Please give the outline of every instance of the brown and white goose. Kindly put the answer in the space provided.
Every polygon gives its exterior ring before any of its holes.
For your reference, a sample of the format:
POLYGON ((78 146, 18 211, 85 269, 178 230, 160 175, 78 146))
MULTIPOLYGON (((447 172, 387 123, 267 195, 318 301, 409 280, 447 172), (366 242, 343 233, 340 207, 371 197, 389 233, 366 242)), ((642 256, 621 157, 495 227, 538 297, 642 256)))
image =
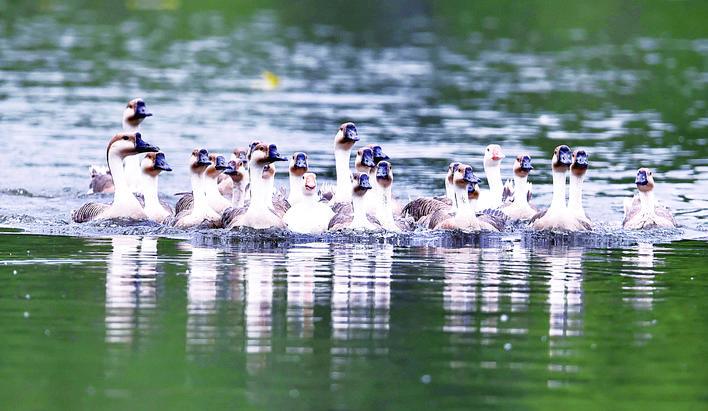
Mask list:
POLYGON ((513 220, 528 220, 537 214, 537 210, 530 205, 528 201, 528 191, 529 185, 528 181, 528 176, 533 168, 531 158, 528 154, 521 154, 517 156, 513 165, 514 183, 513 198, 511 201, 504 203, 500 209, 506 216, 513 220))
POLYGON ((331 201, 331 205, 338 203, 350 203, 352 200, 352 192, 351 188, 352 180, 352 175, 350 167, 350 162, 351 150, 354 145, 359 139, 358 133, 356 127, 352 122, 342 124, 334 138, 334 151, 337 183, 331 201))
POLYGON ((454 190, 453 177, 460 163, 453 162, 449 164, 445 179, 445 196, 431 197, 423 197, 412 200, 407 205, 403 207, 401 214, 403 217, 410 216, 417 222, 423 218, 430 215, 439 210, 445 209, 453 205, 454 198, 454 190))
POLYGON ((308 157, 306 153, 302 152, 297 152, 292 155, 289 164, 289 191, 287 199, 289 206, 293 206, 302 200, 304 195, 304 184, 305 182, 303 178, 304 174, 308 172, 308 157))
MULTIPOLYGON (((138 132, 141 124, 146 118, 153 115, 149 112, 145 103, 142 98, 136 98, 128 102, 124 110, 122 123, 124 132, 138 132)), ((142 187, 141 156, 137 154, 124 158, 124 164, 126 172, 126 179, 131 190, 136 193, 141 193, 142 187)))
POLYGON ((144 201, 144 211, 148 219, 157 222, 162 223, 174 214, 172 208, 165 202, 159 200, 158 191, 158 177, 161 172, 166 171, 168 172, 173 170, 165 160, 165 155, 161 152, 148 152, 141 162, 141 166, 143 174, 143 181, 142 190, 144 201))
POLYGON ((217 213, 209 206, 204 188, 204 174, 208 166, 212 164, 209 158, 209 152, 205 149, 194 149, 191 154, 189 163, 190 179, 192 188, 191 203, 191 207, 189 206, 190 200, 190 195, 185 196, 179 200, 176 206, 176 213, 174 225, 179 228, 189 228, 205 224, 212 226, 220 226, 221 216, 217 213))
POLYGON ((140 133, 119 133, 111 139, 107 147, 107 161, 109 169, 112 175, 115 188, 113 202, 109 204, 91 202, 84 205, 72 213, 72 221, 81 223, 93 220, 99 220, 117 218, 144 219, 147 217, 140 203, 131 190, 126 179, 123 161, 127 156, 148 152, 156 152, 160 149, 144 141, 140 133))
POLYGON ((624 214, 623 229, 634 230, 656 228, 673 228, 678 227, 670 209, 657 201, 654 195, 655 184, 652 171, 647 168, 641 168, 637 171, 635 182, 638 192, 633 198, 625 200, 624 207, 624 214))
POLYGON ((336 231, 348 229, 353 230, 380 230, 381 226, 375 219, 367 216, 366 209, 365 196, 372 187, 368 175, 364 173, 356 173, 352 177, 352 181, 350 190, 352 193, 352 207, 342 207, 332 218, 329 223, 328 231, 336 231))
POLYGON ((586 215, 583 207, 583 203, 582 199, 583 195, 582 190, 583 182, 589 166, 588 155, 585 150, 574 150, 572 157, 572 163, 570 167, 569 185, 568 208, 569 213, 573 215, 587 225, 590 226, 591 222, 586 215))

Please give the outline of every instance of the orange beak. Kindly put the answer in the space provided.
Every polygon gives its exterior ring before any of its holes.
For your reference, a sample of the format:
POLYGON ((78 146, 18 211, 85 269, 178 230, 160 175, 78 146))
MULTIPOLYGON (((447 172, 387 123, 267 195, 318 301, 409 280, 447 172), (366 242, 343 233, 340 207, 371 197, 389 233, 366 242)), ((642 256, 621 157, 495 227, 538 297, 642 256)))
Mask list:
POLYGON ((313 175, 309 175, 305 176, 305 186, 306 190, 311 191, 315 190, 317 186, 316 179, 317 178, 313 175))
POLYGON ((492 151, 492 160, 497 161, 502 159, 506 157, 505 156, 501 150, 502 149, 494 148, 492 151))

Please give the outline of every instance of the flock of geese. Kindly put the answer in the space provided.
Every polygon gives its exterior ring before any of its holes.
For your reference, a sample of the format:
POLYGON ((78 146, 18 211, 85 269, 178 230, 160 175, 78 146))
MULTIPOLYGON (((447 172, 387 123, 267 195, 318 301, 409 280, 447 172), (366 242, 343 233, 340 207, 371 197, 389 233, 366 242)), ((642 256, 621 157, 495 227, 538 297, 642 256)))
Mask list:
MULTIPOLYGON (((145 141, 139 131, 140 124, 151 115, 142 98, 129 101, 123 116, 123 131, 112 138, 107 145, 107 170, 92 166, 90 192, 113 192, 113 202, 109 204, 90 202, 72 212, 72 220, 77 223, 118 218, 148 220, 181 228, 206 227, 233 229, 248 227, 257 229, 282 228, 298 233, 311 234, 348 229, 363 230, 409 231, 419 227, 435 230, 503 231, 509 222, 522 222, 532 229, 571 232, 592 230, 593 225, 584 212, 582 200, 583 181, 589 165, 587 153, 583 150, 572 151, 567 145, 556 146, 551 159, 553 186, 552 202, 547 209, 540 211, 530 204, 531 188, 528 177, 533 167, 529 154, 519 154, 512 165, 513 178, 502 183, 501 162, 505 156, 499 145, 486 146, 483 164, 489 188, 483 190, 471 166, 460 162, 450 163, 446 174, 444 195, 416 199, 403 206, 393 197, 393 166, 379 145, 368 145, 357 149, 354 172, 350 167, 351 151, 360 138, 354 123, 342 123, 334 138, 334 155, 336 167, 336 186, 318 186, 317 176, 308 170, 308 155, 299 151, 288 158, 281 156, 275 144, 255 140, 246 148, 236 148, 228 160, 201 147, 192 151, 189 163, 191 192, 182 194, 174 209, 158 198, 158 176, 172 170, 159 148, 145 141), (289 190, 275 188, 276 163, 289 163, 289 190), (566 201, 567 174, 570 182, 566 201)), ((623 228, 640 229, 677 226, 670 210, 655 200, 653 172, 641 167, 636 174, 637 195, 625 200, 623 228)))

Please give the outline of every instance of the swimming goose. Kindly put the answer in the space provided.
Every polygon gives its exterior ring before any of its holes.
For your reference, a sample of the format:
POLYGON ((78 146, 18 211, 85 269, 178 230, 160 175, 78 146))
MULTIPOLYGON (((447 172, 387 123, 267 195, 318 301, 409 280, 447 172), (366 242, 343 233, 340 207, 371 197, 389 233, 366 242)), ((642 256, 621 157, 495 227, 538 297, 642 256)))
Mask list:
POLYGON ((305 181, 302 176, 308 171, 308 157, 306 153, 298 152, 292 155, 289 165, 289 194, 287 200, 290 206, 293 206, 303 199, 304 185, 305 181))
MULTIPOLYGON (((371 147, 366 146, 359 149, 355 158, 354 168, 356 172, 367 174, 370 182, 375 180, 376 168, 376 163, 374 159, 374 153, 371 147)), ((365 205, 367 213, 374 213, 376 206, 376 201, 379 196, 373 194, 377 189, 376 185, 374 185, 369 195, 365 196, 365 205)), ((339 203, 339 205, 333 207, 334 211, 338 212, 341 205, 351 203, 339 203)))
POLYGON ((395 206, 392 194, 393 174, 393 168, 389 161, 382 160, 376 165, 375 184, 379 188, 376 191, 372 190, 366 195, 370 196, 375 195, 373 203, 375 207, 374 211, 374 215, 384 229, 397 232, 410 229, 409 224, 396 218, 396 214, 394 210, 395 206))
POLYGON ((232 200, 231 207, 235 208, 239 208, 243 207, 245 203, 246 191, 249 181, 248 173, 245 167, 245 162, 241 160, 230 160, 227 168, 224 172, 232 181, 232 200))
POLYGON ((158 176, 163 171, 172 171, 171 167, 166 163, 164 153, 160 152, 151 152, 146 154, 141 162, 141 166, 143 174, 143 180, 142 191, 144 198, 144 211, 148 219, 157 222, 162 223, 168 218, 173 215, 173 210, 168 204, 159 200, 158 191, 158 176))
POLYGON ((347 207, 343 208, 333 216, 329 223, 328 228, 329 231, 337 231, 346 229, 357 230, 376 230, 380 229, 380 224, 375 219, 368 217, 365 208, 365 196, 372 187, 368 175, 364 173, 353 173, 350 191, 352 192, 352 208, 347 207))
POLYGON ((108 168, 94 165, 89 167, 89 171, 91 178, 91 180, 87 194, 102 193, 114 193, 114 186, 112 177, 108 168))
POLYGON ((572 163, 570 167, 569 185, 568 208, 569 212, 577 218, 582 220, 589 225, 591 224, 584 211, 582 200, 582 187, 585 175, 589 165, 587 153, 583 150, 574 150, 572 157, 572 163))
POLYGON ((209 158, 209 152, 205 149, 194 149, 191 154, 189 163, 190 169, 190 178, 192 189, 191 196, 187 195, 178 201, 176 207, 176 213, 174 225, 179 228, 191 228, 205 223, 218 226, 221 220, 221 216, 210 207, 204 190, 205 178, 204 174, 208 166, 212 164, 209 158), (186 204, 181 204, 189 202, 189 196, 191 199, 191 207, 186 204))
POLYGON ((655 184, 652 170, 645 168, 640 168, 636 174, 635 183, 639 193, 630 199, 626 199, 624 205, 624 214, 623 229, 634 230, 654 228, 675 228, 677 225, 670 209, 660 203, 656 200, 653 192, 655 184))
POLYGON ((249 227, 257 229, 281 228, 286 227, 281 217, 275 214, 273 204, 273 192, 275 169, 272 163, 279 161, 288 161, 279 155, 275 144, 253 143, 249 158, 250 187, 251 195, 250 202, 246 210, 229 216, 225 211, 224 216, 229 224, 227 228, 242 227, 249 227))
POLYGON ((402 209, 401 214, 403 217, 410 216, 416 221, 420 221, 424 217, 432 215, 436 211, 448 208, 453 205, 454 197, 454 192, 453 177, 460 163, 454 162, 449 164, 445 180, 445 196, 431 197, 422 197, 411 201, 402 209))
POLYGON ((551 204, 549 208, 536 214, 530 221, 531 227, 537 230, 550 230, 573 231, 590 230, 591 226, 568 211, 565 195, 566 191, 566 173, 569 169, 572 162, 572 154, 570 148, 566 145, 562 145, 555 148, 552 160, 553 195, 551 204))
POLYGON ((300 178, 304 181, 301 185, 302 199, 294 205, 284 214, 283 220, 291 231, 304 234, 317 234, 326 231, 334 213, 328 205, 320 202, 317 193, 317 189, 316 174, 307 172, 300 178))
POLYGON ((477 210, 491 209, 495 209, 502 205, 503 184, 501 176, 501 161, 505 156, 500 146, 496 144, 491 144, 486 147, 483 163, 485 175, 490 189, 481 191, 477 205, 477 210))
MULTIPOLYGON (((233 195, 232 188, 233 190, 233 180, 225 173, 221 173, 218 178, 219 190, 222 195, 228 198, 233 195)), ((248 158, 248 149, 241 147, 236 147, 232 152, 229 161, 241 161, 245 168, 247 164, 248 158)))
POLYGON ((381 145, 369 144, 368 146, 372 151, 373 155, 374 163, 378 165, 379 162, 384 161, 390 160, 390 157, 388 155, 384 154, 381 145))
POLYGON ((210 164, 205 170, 203 174, 204 190, 208 204, 214 211, 220 215, 227 208, 231 206, 231 202, 224 197, 219 190, 217 180, 219 175, 220 175, 228 168, 224 157, 210 152, 209 157, 210 164))
POLYGON ((528 202, 528 192, 529 184, 527 181, 529 173, 533 168, 529 154, 521 154, 517 156, 513 166, 514 180, 513 200, 504 204, 500 209, 505 215, 513 220, 527 220, 533 217, 538 212, 528 202))
POLYGON ((107 163, 113 178, 115 189, 113 202, 108 204, 89 202, 72 213, 72 221, 79 223, 95 220, 115 218, 145 219, 146 215, 142 207, 128 185, 123 164, 123 159, 133 154, 159 151, 159 148, 143 141, 140 133, 135 133, 119 133, 111 139, 107 147, 107 163))
POLYGON ((500 231, 497 227, 488 221, 488 216, 483 215, 478 218, 475 212, 475 203, 479 196, 479 188, 478 184, 480 180, 474 175, 472 167, 465 164, 459 164, 453 176, 454 206, 446 210, 438 210, 430 217, 429 226, 431 229, 440 230, 461 229, 475 231, 500 231))
MULTIPOLYGON (((145 102, 140 98, 136 98, 128 102, 123 114, 122 125, 125 132, 138 132, 141 124, 146 118, 153 115, 147 109, 145 102)), ((134 193, 139 193, 142 187, 141 157, 138 155, 129 156, 124 159, 124 164, 126 172, 126 177, 130 188, 134 193)))
POLYGON ((351 150, 354 145, 359 139, 358 133, 356 127, 352 122, 342 124, 334 138, 334 150, 337 184, 331 200, 331 204, 342 203, 350 203, 352 200, 352 192, 351 188, 352 180, 352 174, 350 168, 350 156, 351 150))

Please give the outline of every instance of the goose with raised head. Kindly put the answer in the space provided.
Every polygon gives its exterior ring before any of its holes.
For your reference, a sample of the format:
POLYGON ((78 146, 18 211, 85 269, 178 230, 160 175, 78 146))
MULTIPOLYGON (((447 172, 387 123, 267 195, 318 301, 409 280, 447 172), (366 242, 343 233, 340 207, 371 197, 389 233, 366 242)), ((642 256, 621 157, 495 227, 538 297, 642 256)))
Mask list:
POLYGON ((501 206, 504 187, 501 176, 501 160, 506 157, 500 146, 496 144, 491 144, 486 147, 483 161, 483 165, 486 179, 489 186, 489 190, 482 190, 479 194, 479 199, 477 202, 477 211, 488 209, 495 209, 501 206))
POLYGON ((368 174, 356 172, 352 176, 352 181, 350 190, 352 195, 352 207, 343 208, 333 216, 329 223, 328 228, 329 231, 336 231, 348 229, 353 230, 381 230, 380 223, 373 218, 368 216, 366 212, 366 208, 365 197, 372 188, 368 174))
POLYGON ((572 153, 570 149, 567 145, 561 145, 555 148, 551 163, 552 167, 553 193, 551 204, 549 208, 536 214, 530 221, 530 225, 533 229, 540 230, 563 231, 581 231, 591 229, 591 226, 568 211, 566 200, 566 174, 569 170, 572 163, 572 153))
POLYGON ((208 203, 205 191, 205 178, 204 174, 208 166, 212 164, 209 158, 209 152, 205 149, 194 149, 191 154, 189 162, 190 179, 192 188, 192 193, 180 199, 175 207, 176 213, 174 225, 179 228, 189 228, 201 225, 205 223, 214 226, 219 226, 222 217, 212 209, 208 203))
MULTIPOLYGON (((138 132, 141 124, 146 118, 154 115, 149 112, 145 103, 142 98, 136 98, 128 102, 124 110, 122 122, 123 130, 129 132, 138 132)), ((141 159, 140 155, 136 154, 123 159, 126 172, 126 176, 130 189, 135 193, 140 193, 142 188, 142 182, 141 159)))
POLYGON ((302 198, 285 213, 283 220, 286 224, 288 229, 294 232, 304 234, 316 234, 321 233, 327 230, 329 222, 335 214, 328 205, 320 202, 317 192, 317 187, 316 174, 308 172, 301 177, 303 183, 301 186, 302 198))
POLYGON ((172 208, 165 202, 159 200, 158 189, 158 176, 164 171, 173 171, 166 161, 164 153, 160 152, 148 152, 141 162, 141 167, 143 174, 143 183, 142 190, 144 201, 144 211, 148 219, 160 223, 162 223, 174 214, 172 208))
POLYGON ((253 143, 249 158, 250 187, 251 195, 249 206, 242 212, 224 213, 224 218, 228 224, 227 228, 242 227, 249 227, 257 229, 278 228, 286 227, 281 217, 276 214, 273 204, 273 193, 275 170, 273 163, 288 160, 279 154, 275 144, 253 143))
POLYGON ((506 216, 513 220, 530 220, 538 211, 529 204, 528 199, 528 191, 529 185, 528 181, 528 176, 533 168, 531 158, 528 154, 521 154, 517 156, 513 165, 514 183, 513 198, 510 202, 505 202, 500 209, 506 216))
POLYGON ((572 155, 572 162, 570 167, 569 184, 568 207, 568 212, 588 225, 592 225, 586 214, 583 205, 583 194, 582 192, 584 179, 589 166, 588 155, 585 150, 575 150, 572 155))
POLYGON ((379 187, 367 194, 369 196, 374 195, 374 215, 384 229, 391 231, 397 232, 411 229, 410 219, 407 221, 399 217, 395 210, 396 206, 392 193, 393 179, 393 167, 389 161, 382 160, 376 165, 375 180, 375 186, 379 187))
POLYGON ((652 170, 646 168, 641 168, 637 171, 635 182, 638 192, 634 197, 626 199, 624 203, 624 214, 623 229, 634 230, 656 228, 675 228, 677 225, 671 210, 657 201, 654 194, 655 183, 652 170))
POLYGON ((350 122, 341 124, 334 138, 334 150, 336 173, 336 186, 333 194, 325 194, 325 196, 331 196, 331 205, 338 203, 350 203, 352 200, 352 192, 351 188, 352 180, 352 173, 350 167, 350 162, 351 150, 354 145, 359 139, 356 126, 350 122))
POLYGON ((306 153, 302 152, 297 152, 292 155, 289 162, 289 191, 287 199, 289 206, 293 206, 303 199, 304 193, 304 186, 305 181, 303 178, 304 174, 308 172, 309 165, 308 164, 308 157, 306 153))
POLYGON ((231 207, 236 208, 240 208, 245 205, 246 195, 246 189, 249 183, 249 177, 243 160, 230 160, 224 173, 226 175, 232 180, 232 196, 231 207))
POLYGON ((111 139, 107 147, 107 161, 109 169, 112 175, 115 188, 113 202, 109 204, 90 202, 72 212, 72 221, 81 223, 93 220, 100 220, 116 218, 144 219, 147 217, 140 203, 131 190, 125 177, 125 170, 122 162, 127 156, 149 152, 158 152, 159 148, 144 141, 140 133, 119 133, 111 139))
MULTIPOLYGON (((233 180, 225 173, 219 175, 218 180, 219 190, 222 195, 228 198, 232 196, 233 180)), ((237 147, 231 153, 229 161, 241 161, 245 168, 247 166, 248 158, 248 149, 241 147, 237 147)))
POLYGON ((231 206, 231 202, 224 197, 219 190, 217 181, 219 176, 228 168, 224 157, 211 152, 209 155, 209 161, 211 164, 207 166, 203 174, 204 190, 208 204, 219 216, 227 208, 231 206))

